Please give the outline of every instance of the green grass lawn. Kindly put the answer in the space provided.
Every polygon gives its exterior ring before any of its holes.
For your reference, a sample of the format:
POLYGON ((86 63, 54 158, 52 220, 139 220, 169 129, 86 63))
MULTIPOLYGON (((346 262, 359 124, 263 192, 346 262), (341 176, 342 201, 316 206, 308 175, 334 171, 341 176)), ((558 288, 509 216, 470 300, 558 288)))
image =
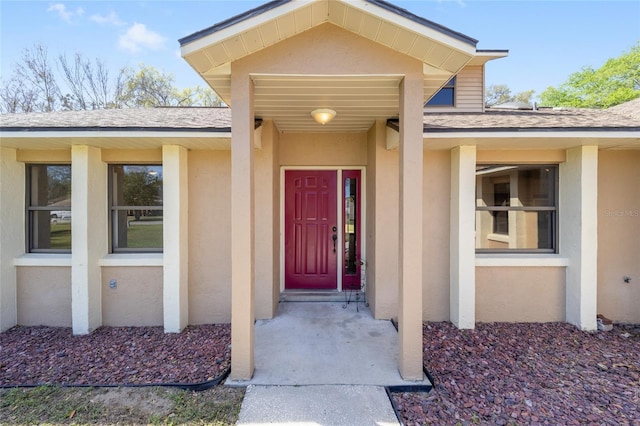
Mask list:
POLYGON ((58 425, 69 424, 94 425, 142 424, 165 425, 199 425, 230 426, 236 423, 245 391, 244 389, 219 386, 200 392, 195 392, 170 388, 147 387, 143 388, 68 388, 43 386, 35 388, 0 389, 0 425, 17 425, 40 424, 58 425))
MULTIPOLYGON (((127 247, 132 248, 163 248, 163 228, 162 223, 154 224, 148 224, 142 225, 132 222, 127 231, 127 247)), ((51 230, 50 249, 71 249, 71 223, 57 223, 51 225, 51 230)), ((155 218, 156 222, 159 219, 155 218)))
POLYGON ((163 248, 163 228, 162 223, 150 225, 136 225, 132 223, 127 230, 127 247, 132 248, 163 248))
POLYGON ((71 249, 71 222, 66 223, 61 223, 51 224, 50 247, 52 249, 71 249))

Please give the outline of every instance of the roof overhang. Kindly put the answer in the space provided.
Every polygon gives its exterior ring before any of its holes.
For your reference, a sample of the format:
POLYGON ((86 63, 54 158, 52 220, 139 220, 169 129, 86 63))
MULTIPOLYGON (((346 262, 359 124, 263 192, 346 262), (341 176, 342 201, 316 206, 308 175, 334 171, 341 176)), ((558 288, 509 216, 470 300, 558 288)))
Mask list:
POLYGON ((474 66, 483 65, 487 62, 491 60, 499 59, 507 57, 509 52, 508 50, 477 50, 476 55, 472 58, 468 64, 474 66))
MULTIPOLYGON (((323 24, 329 23, 423 62, 424 72, 424 102, 428 100, 453 76, 469 63, 482 64, 489 60, 506 56, 506 51, 476 51, 477 40, 420 17, 382 0, 276 0, 181 39, 181 54, 188 63, 218 94, 231 107, 231 63, 323 24)), ((318 101, 319 97, 313 97, 313 92, 300 87, 300 79, 281 79, 278 83, 282 90, 291 93, 300 89, 296 96, 298 100, 307 93, 309 104, 318 101)), ((272 118, 278 123, 279 117, 269 115, 269 110, 260 110, 260 104, 271 104, 273 99, 267 95, 256 93, 255 114, 263 118, 272 118)), ((310 83, 309 89, 319 90, 332 84, 321 78, 310 83)), ((292 122, 286 131, 304 131, 305 128, 292 122)), ((337 94, 324 93, 321 100, 329 104, 337 94)), ((370 96, 368 106, 386 101, 370 96)), ((356 86, 365 86, 368 82, 356 78, 356 86)), ((352 126, 348 131, 362 131, 358 126, 352 126)), ((391 117, 398 114, 397 108, 385 117, 391 117)), ((363 115, 367 109, 363 106, 357 114, 363 115)), ((314 125, 307 116, 306 123, 314 125)))
POLYGON ((431 150, 451 149, 460 145, 472 145, 480 149, 516 150, 521 149, 567 149, 577 146, 597 146, 601 149, 630 150, 640 150, 640 139, 638 131, 630 130, 607 130, 603 129, 583 130, 561 130, 547 129, 549 130, 509 131, 475 131, 427 132, 423 133, 424 148, 431 150))
MULTIPOLYGON (((77 130, 69 131, 57 130, 25 131, 0 131, 0 147, 24 150, 45 150, 68 149, 75 145, 84 145, 96 147, 103 149, 151 149, 160 148, 165 145, 179 145, 188 149, 229 150, 231 146, 231 130, 225 131, 165 131, 143 130, 137 131, 115 130, 77 130)), ((256 147, 260 147, 261 126, 256 131, 255 143, 256 147)))
MULTIPOLYGON (((450 131, 424 131, 423 136, 424 150, 448 150, 461 145, 474 145, 480 150, 505 150, 566 149, 583 145, 597 146, 601 149, 626 150, 640 150, 640 139, 638 129, 599 129, 587 130, 565 129, 540 129, 518 130, 500 129, 468 130, 450 129, 450 131)), ((12 148, 20 150, 66 150, 75 145, 86 145, 106 149, 151 149, 160 148, 164 145, 179 145, 189 149, 210 150, 231 150, 231 131, 161 131, 157 130, 131 131, 52 130, 35 131, 0 131, 0 147, 12 148)), ((399 144, 399 135, 396 127, 387 123, 386 148, 390 150, 398 149, 399 144)), ((260 149, 262 125, 255 128, 254 146, 260 149)))

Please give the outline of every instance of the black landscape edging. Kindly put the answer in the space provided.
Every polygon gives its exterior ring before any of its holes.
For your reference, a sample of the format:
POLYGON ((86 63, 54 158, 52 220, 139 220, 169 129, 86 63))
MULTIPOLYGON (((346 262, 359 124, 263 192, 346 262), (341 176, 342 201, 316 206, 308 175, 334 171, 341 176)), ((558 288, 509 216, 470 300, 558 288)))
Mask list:
MULTIPOLYGON (((423 371, 426 376, 432 385, 435 386, 436 384, 434 377, 431 374, 423 364, 423 371)), ((390 321, 398 333, 398 325, 397 321, 392 318, 390 321)))
POLYGON ((397 419, 401 426, 405 426, 405 425, 397 408, 394 400, 391 393, 415 392, 413 393, 421 392, 428 393, 433 390, 433 386, 427 385, 399 385, 397 386, 386 386, 385 389, 386 393, 391 404, 397 419))
POLYGON ((0 385, 0 389, 25 388, 33 388, 45 386, 68 388, 89 388, 93 387, 98 388, 137 388, 160 387, 168 387, 197 392, 206 390, 219 385, 227 378, 230 372, 230 366, 220 376, 212 380, 194 383, 159 383, 155 384, 151 383, 145 384, 64 384, 46 383, 27 385, 0 385))

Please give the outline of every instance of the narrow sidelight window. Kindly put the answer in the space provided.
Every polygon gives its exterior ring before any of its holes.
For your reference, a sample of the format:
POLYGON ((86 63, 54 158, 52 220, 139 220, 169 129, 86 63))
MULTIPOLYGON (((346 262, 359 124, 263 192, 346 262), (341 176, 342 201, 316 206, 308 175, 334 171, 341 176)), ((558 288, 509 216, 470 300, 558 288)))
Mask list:
POLYGON ((110 223, 112 252, 161 252, 163 247, 163 177, 161 165, 111 165, 109 169, 110 203, 110 223))
POLYGON ((26 198, 27 210, 27 227, 26 231, 28 252, 71 252, 71 165, 30 164, 26 168, 27 174, 26 178, 27 190, 26 198))
POLYGON ((558 192, 558 169, 556 165, 477 165, 476 170, 476 248, 478 252, 546 252, 553 253, 557 252, 558 192))

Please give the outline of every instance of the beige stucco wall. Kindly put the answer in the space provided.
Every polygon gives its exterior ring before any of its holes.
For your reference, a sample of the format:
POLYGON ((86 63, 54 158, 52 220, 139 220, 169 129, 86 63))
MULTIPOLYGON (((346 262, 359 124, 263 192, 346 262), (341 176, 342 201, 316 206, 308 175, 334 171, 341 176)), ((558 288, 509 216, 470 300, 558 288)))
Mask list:
POLYGON ((101 275, 102 301, 102 321, 104 326, 163 326, 163 272, 162 267, 102 267, 101 275), (110 280, 116 280, 116 288, 110 288, 110 280))
POLYGON ((379 121, 368 133, 368 156, 366 174, 367 202, 366 211, 367 222, 366 239, 366 263, 367 296, 373 315, 378 319, 388 319, 398 316, 398 277, 399 269, 398 257, 399 243, 398 236, 399 230, 398 199, 399 177, 399 158, 398 151, 390 151, 385 148, 386 138, 386 125, 385 121, 379 121))
POLYGON ((449 317, 450 248, 450 236, 449 232, 450 218, 450 196, 451 156, 450 151, 425 151, 423 156, 424 162, 424 176, 423 180, 424 194, 423 237, 424 241, 423 260, 423 321, 448 321, 449 317))
POLYGON ((410 74, 423 75, 423 63, 413 58, 347 31, 330 23, 325 23, 296 36, 285 40, 232 63, 232 71, 234 78, 245 73, 331 75, 356 74, 410 74))
POLYGON ((71 327, 72 316, 71 307, 71 267, 17 267, 17 304, 18 324, 24 326, 31 326, 44 325, 58 327, 71 327))
POLYGON ((189 208, 189 324, 195 324, 229 322, 231 317, 231 213, 230 208, 231 186, 231 155, 229 151, 195 150, 188 153, 189 208))
POLYGON ((476 267, 476 322, 549 322, 565 320, 565 267, 476 267))
POLYGON ((363 133, 333 133, 305 134, 285 133, 280 135, 280 165, 285 166, 348 166, 365 165, 367 161, 367 135, 363 133))
POLYGON ((280 291, 280 234, 279 230, 280 224, 280 198, 278 154, 279 150, 279 133, 274 123, 270 120, 264 120, 262 131, 262 148, 254 151, 255 189, 255 264, 255 314, 257 319, 269 319, 275 315, 280 291))
POLYGON ((622 322, 640 323, 640 151, 612 151, 604 150, 599 152, 598 171, 598 288, 597 311, 609 318, 622 322), (630 284, 623 281, 626 275, 631 278, 630 284))

